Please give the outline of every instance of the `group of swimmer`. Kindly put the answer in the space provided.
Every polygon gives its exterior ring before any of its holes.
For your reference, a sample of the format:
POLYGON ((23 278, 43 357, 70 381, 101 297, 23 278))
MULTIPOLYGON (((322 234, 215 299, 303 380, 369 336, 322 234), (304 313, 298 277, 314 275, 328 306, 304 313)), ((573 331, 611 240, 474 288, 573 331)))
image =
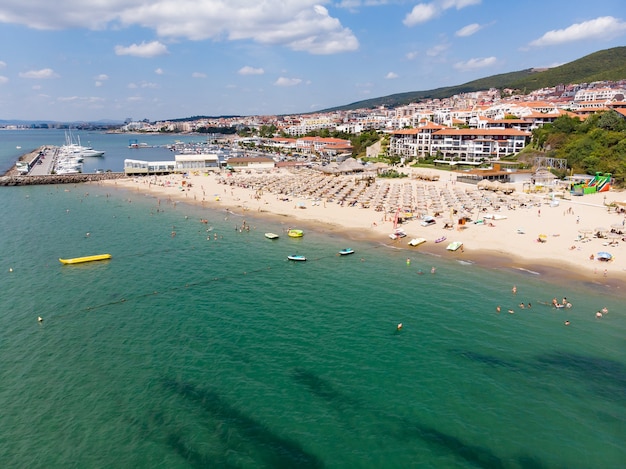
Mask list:
POLYGON ((247 221, 243 220, 241 227, 235 226, 235 231, 242 232, 244 231, 249 232, 250 230, 250 225, 245 222, 247 221))
MULTIPOLYGON (((557 309, 565 308, 568 309, 572 307, 571 301, 570 303, 565 296, 560 303, 555 296, 551 301, 550 305, 557 309)), ((595 313, 595 317, 598 319, 602 318, 604 315, 608 313, 608 308, 604 307, 595 313)), ((526 304, 522 302, 518 305, 520 309, 532 308, 531 302, 526 304)), ((517 288, 514 284, 511 291, 514 295, 517 294, 517 288)), ((567 326, 571 324, 569 320, 565 320, 563 324, 567 326)), ((501 313, 501 307, 498 305, 496 308, 497 313, 501 313)), ((512 309, 508 309, 509 314, 514 314, 515 311, 512 309)), ((540 302, 545 305, 549 305, 550 303, 540 302)))
MULTIPOLYGON (((434 266, 432 266, 430 270, 431 275, 436 273, 436 267, 434 266)), ((411 259, 407 257, 406 262, 406 263, 408 267, 411 263, 411 259)), ((418 275, 422 275, 424 273, 420 268, 417 272, 418 275)))
POLYGON ((552 299, 552 306, 553 306, 558 309, 563 308, 571 308, 572 304, 568 302, 566 297, 563 297, 562 303, 558 303, 556 297, 552 299))
POLYGON ((603 316, 604 315, 608 313, 608 308, 604 307, 600 310, 599 310, 595 313, 595 317, 598 319, 602 318, 603 316))

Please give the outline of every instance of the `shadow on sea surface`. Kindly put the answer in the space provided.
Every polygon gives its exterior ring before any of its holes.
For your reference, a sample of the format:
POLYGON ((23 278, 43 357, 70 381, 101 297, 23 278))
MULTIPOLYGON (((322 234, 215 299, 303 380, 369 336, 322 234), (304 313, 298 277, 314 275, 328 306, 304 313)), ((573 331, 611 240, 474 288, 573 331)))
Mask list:
POLYGON ((491 355, 466 350, 452 349, 451 352, 469 360, 496 368, 504 368, 513 371, 520 371, 521 367, 516 363, 491 355))
MULTIPOLYGON (((548 467, 536 458, 528 455, 522 455, 512 458, 501 458, 488 448, 464 443, 461 439, 416 421, 398 417, 390 414, 385 411, 377 411, 361 403, 335 388, 331 383, 312 372, 301 368, 295 368, 292 374, 295 381, 304 386, 315 396, 321 398, 340 412, 348 410, 362 415, 363 409, 368 408, 378 414, 375 418, 389 424, 380 426, 381 438, 393 435, 401 441, 416 439, 422 441, 435 450, 439 450, 444 454, 452 454, 457 458, 478 467, 501 468, 518 467, 524 469, 543 469, 548 467)), ((475 359, 492 365, 517 368, 504 360, 491 360, 488 355, 470 354, 468 358, 475 359)))
MULTIPOLYGON (((215 421, 211 426, 216 428, 222 442, 225 446, 241 453, 245 444, 249 446, 248 456, 253 457, 256 464, 274 468, 316 468, 324 466, 321 460, 314 455, 307 452, 295 441, 282 437, 271 431, 267 426, 242 412, 225 401, 219 394, 214 391, 197 386, 191 383, 168 379, 162 379, 163 387, 178 394, 188 401, 192 402, 210 415, 215 421)), ((169 433, 167 440, 168 444, 179 454, 189 462, 199 467, 206 467, 210 463, 215 463, 208 456, 200 453, 189 446, 180 433, 169 433)))
POLYGON ((481 446, 471 445, 465 443, 458 438, 440 431, 428 426, 406 420, 403 425, 402 435, 406 438, 418 438, 426 442, 432 447, 438 448, 446 454, 453 454, 459 458, 477 467, 493 468, 496 469, 514 467, 519 467, 525 469, 543 469, 549 466, 547 466, 531 456, 523 455, 515 458, 516 462, 515 464, 511 458, 504 459, 499 457, 489 449, 481 446))
POLYGON ((466 350, 452 349, 450 351, 467 359, 487 366, 507 369, 514 372, 537 373, 538 371, 552 375, 558 373, 563 374, 566 380, 572 373, 576 375, 576 380, 583 382, 594 396, 613 401, 626 399, 626 367, 621 363, 613 360, 564 352, 556 352, 537 356, 532 360, 515 362, 491 355, 466 350))
POLYGON ((576 374, 579 379, 587 385, 595 396, 615 402, 616 400, 626 402, 626 367, 621 363, 607 359, 564 352, 557 352, 540 356, 536 358, 539 368, 548 373, 567 372, 576 374))
POLYGON ((340 390, 329 381, 310 371, 299 367, 293 370, 292 375, 293 379, 299 384, 305 387, 315 396, 333 405, 336 410, 341 412, 360 408, 362 404, 340 390))

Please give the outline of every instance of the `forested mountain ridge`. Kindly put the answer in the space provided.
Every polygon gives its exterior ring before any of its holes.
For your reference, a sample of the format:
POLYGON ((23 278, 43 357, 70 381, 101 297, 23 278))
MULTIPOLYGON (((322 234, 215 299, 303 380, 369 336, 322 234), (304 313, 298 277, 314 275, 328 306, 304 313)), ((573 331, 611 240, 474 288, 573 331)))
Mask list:
POLYGON ((395 94, 356 102, 346 105, 324 110, 318 112, 328 112, 338 110, 350 110, 368 108, 373 108, 381 106, 394 107, 408 104, 427 99, 441 99, 450 97, 457 94, 485 90, 495 88, 500 90, 507 89, 515 89, 525 93, 562 84, 589 83, 599 81, 618 81, 626 78, 626 47, 617 47, 596 52, 571 62, 552 68, 539 70, 531 69, 490 76, 459 85, 434 89, 426 91, 417 91, 395 94))

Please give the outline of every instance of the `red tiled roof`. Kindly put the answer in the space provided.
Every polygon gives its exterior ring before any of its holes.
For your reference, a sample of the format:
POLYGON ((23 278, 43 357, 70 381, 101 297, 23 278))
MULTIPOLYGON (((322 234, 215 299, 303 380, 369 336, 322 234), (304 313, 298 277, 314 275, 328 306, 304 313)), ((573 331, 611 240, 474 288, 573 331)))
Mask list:
POLYGON ((446 128, 433 133, 434 136, 443 135, 456 135, 493 136, 505 135, 510 136, 528 136, 532 135, 529 132, 512 129, 452 129, 446 128))

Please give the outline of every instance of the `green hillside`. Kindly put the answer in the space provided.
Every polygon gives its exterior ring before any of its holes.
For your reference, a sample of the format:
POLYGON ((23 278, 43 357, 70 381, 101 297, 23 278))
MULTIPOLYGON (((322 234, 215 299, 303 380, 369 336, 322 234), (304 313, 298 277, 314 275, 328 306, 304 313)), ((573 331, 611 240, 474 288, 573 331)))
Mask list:
POLYGON ((326 109, 320 112, 327 112, 337 110, 350 110, 385 106, 392 107, 404 105, 419 101, 424 99, 445 98, 461 93, 478 91, 493 88, 502 89, 507 88, 516 89, 527 93, 541 88, 550 87, 562 84, 585 83, 608 80, 617 81, 626 78, 626 47, 618 47, 597 52, 574 61, 560 66, 540 71, 530 69, 491 76, 472 81, 461 85, 446 87, 425 91, 418 91, 395 94, 356 102, 347 105, 326 109))

